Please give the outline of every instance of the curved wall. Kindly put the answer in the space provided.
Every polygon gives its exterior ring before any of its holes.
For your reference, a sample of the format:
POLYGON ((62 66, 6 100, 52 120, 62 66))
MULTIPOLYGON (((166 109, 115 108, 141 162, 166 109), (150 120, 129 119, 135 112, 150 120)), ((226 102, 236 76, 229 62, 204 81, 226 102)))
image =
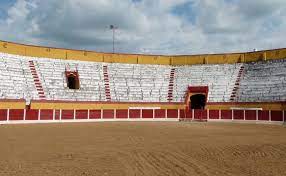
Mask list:
MULTIPOLYGON (((61 101, 50 101, 32 100, 30 108, 33 109, 67 109, 71 110, 75 109, 79 110, 84 109, 93 109, 91 110, 100 109, 115 109, 119 110, 122 109, 126 109, 138 107, 142 108, 143 107, 153 108, 168 109, 179 109, 184 110, 187 106, 187 102, 177 103, 164 103, 160 102, 156 103, 149 102, 151 103, 129 102, 83 102, 61 101)), ((286 110, 286 102, 259 102, 231 103, 233 102, 225 103, 209 103, 208 101, 205 108, 211 110, 229 110, 233 108, 261 108, 264 110, 286 110)))
POLYGON ((23 99, 4 99, 6 100, 1 99, 0 102, 0 110, 3 109, 25 109, 26 107, 26 101, 23 99))
POLYGON ((282 49, 269 50, 254 52, 240 53, 218 54, 191 55, 176 55, 172 56, 154 55, 127 54, 121 54, 117 53, 113 54, 109 53, 103 53, 90 51, 76 50, 56 48, 37 46, 27 45, 14 43, 12 42, 0 41, 0 52, 19 55, 26 56, 51 58, 60 59, 76 60, 89 61, 99 62, 118 63, 141 64, 147 64, 170 65, 183 65, 206 64, 243 63, 264 60, 268 60, 281 59, 286 58, 286 48, 282 49))
MULTIPOLYGON (((286 58, 286 49, 280 49, 263 51, 246 53, 222 54, 206 55, 175 56, 142 55, 130 54, 119 54, 101 53, 89 51, 72 50, 66 49, 43 47, 26 45, 2 41, 0 41, 0 52, 20 55, 25 56, 40 57, 75 60, 90 61, 100 62, 119 63, 142 64, 178 65, 209 64, 237 63, 238 62, 250 62, 262 60, 269 60, 286 58)), ((187 103, 179 103, 175 104, 169 103, 166 104, 162 103, 148 103, 144 104, 140 103, 123 103, 113 102, 109 103, 103 102, 56 102, 48 101, 44 102, 40 101, 32 101, 31 105, 31 109, 111 109, 109 108, 118 109, 127 109, 130 107, 159 107, 163 109, 185 109, 187 103)), ((214 109, 229 109, 233 107, 239 107, 243 108, 248 107, 253 107, 255 108, 260 107, 267 110, 285 110, 286 106, 285 102, 266 102, 262 103, 256 102, 258 103, 208 103, 206 108, 211 110, 214 109)), ((0 104, 0 109, 26 109, 25 100, 14 101, 3 100, 0 104)))

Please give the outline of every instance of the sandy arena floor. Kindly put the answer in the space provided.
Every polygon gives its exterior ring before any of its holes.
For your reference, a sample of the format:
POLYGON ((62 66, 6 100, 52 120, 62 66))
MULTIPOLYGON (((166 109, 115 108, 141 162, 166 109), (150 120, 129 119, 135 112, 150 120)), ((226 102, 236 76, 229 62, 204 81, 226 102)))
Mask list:
POLYGON ((262 125, 209 123, 149 122, 127 122, 123 122, 107 123, 49 124, 19 125, 0 125, 0 176, 70 176, 91 176, 95 175, 102 176, 139 176, 143 175, 150 176, 182 175, 191 176, 197 175, 204 176, 230 176, 235 175, 248 176, 286 176, 286 127, 277 125, 262 125))

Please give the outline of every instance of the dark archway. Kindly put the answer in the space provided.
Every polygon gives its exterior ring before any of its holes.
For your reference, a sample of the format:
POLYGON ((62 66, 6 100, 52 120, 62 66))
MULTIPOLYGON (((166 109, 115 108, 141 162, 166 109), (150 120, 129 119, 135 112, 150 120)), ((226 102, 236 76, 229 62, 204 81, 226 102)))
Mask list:
POLYGON ((203 94, 197 94, 190 97, 190 109, 205 109, 206 101, 206 96, 203 94))
POLYGON ((70 88, 68 89, 76 89, 76 80, 74 76, 73 75, 69 75, 71 76, 68 76, 68 85, 66 85, 70 88))

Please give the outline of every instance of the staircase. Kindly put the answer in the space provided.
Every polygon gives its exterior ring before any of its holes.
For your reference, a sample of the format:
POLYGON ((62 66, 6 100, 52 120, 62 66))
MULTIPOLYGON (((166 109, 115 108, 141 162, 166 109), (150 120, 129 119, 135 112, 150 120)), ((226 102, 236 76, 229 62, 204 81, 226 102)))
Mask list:
POLYGON ((237 98, 239 88, 240 86, 240 82, 242 78, 244 71, 245 68, 243 64, 240 68, 235 84, 234 89, 233 87, 232 93, 230 99, 230 101, 235 101, 238 97, 237 98))
POLYGON ((103 72, 105 87, 105 91, 106 99, 107 101, 111 101, 110 88, 109 79, 108 72, 108 68, 107 66, 103 66, 103 72))
POLYGON ((44 91, 38 75, 33 61, 29 61, 29 67, 34 80, 35 86, 39 96, 40 100, 45 100, 46 98, 45 93, 44 91))
POLYGON ((170 103, 173 99, 173 94, 174 84, 175 70, 177 69, 173 68, 172 68, 170 72, 169 84, 168 89, 168 99, 167 99, 170 103))

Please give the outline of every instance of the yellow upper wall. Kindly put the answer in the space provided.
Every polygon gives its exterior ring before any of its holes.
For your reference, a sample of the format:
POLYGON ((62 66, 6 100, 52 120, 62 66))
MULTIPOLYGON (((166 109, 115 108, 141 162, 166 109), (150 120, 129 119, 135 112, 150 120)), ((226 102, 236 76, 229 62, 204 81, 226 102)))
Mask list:
POLYGON ((18 100, 2 100, 4 99, 0 100, 0 109, 25 109, 26 107, 26 101, 24 99, 18 100))
POLYGON ((12 42, 0 41, 0 52, 19 55, 25 56, 40 57, 59 59, 90 61, 98 62, 117 63, 142 64, 170 65, 184 65, 207 64, 221 64, 230 63, 228 64, 239 63, 252 62, 264 60, 268 60, 281 59, 286 58, 286 48, 282 49, 269 50, 254 52, 241 53, 219 54, 190 55, 180 56, 147 55, 133 54, 106 53, 102 53, 90 51, 76 50, 55 48, 47 47, 35 46, 13 43, 12 42))

